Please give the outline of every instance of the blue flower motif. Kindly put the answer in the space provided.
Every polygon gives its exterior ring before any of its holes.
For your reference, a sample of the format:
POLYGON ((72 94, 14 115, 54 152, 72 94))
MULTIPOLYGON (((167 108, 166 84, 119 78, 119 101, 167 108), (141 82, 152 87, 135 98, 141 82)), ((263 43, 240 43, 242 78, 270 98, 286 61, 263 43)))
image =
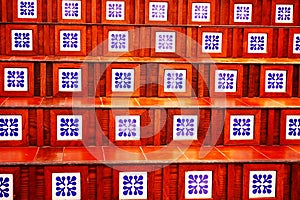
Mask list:
POLYGON ((30 33, 26 33, 16 32, 15 34, 14 32, 14 36, 13 40, 14 38, 13 44, 15 48, 25 48, 29 49, 31 46, 30 37, 30 33))
POLYGON ((33 1, 27 1, 23 0, 25 1, 20 1, 19 8, 19 14, 22 16, 34 16, 35 14, 35 2, 33 1))
POLYGON ((127 48, 127 41, 128 39, 126 34, 122 33, 115 33, 111 34, 111 49, 122 50, 126 50, 127 48))
POLYGON ((194 18, 197 19, 208 19, 209 10, 207 5, 203 5, 197 4, 199 5, 195 5, 195 7, 193 11, 194 13, 194 18))
POLYGON ((63 35, 63 39, 62 37, 63 43, 63 48, 73 48, 75 49, 79 47, 78 44, 79 46, 79 37, 78 33, 70 33, 64 32, 63 35))
POLYGON ((263 36, 250 36, 250 50, 255 51, 264 51, 265 49, 265 36, 261 35, 263 36))
POLYGON ((115 88, 126 88, 128 89, 132 87, 132 74, 131 72, 125 73, 127 72, 116 72, 115 75, 115 88))
POLYGON ((248 21, 250 17, 250 7, 248 6, 239 5, 238 7, 237 5, 236 14, 236 20, 241 20, 248 21))
POLYGON ((78 88, 79 86, 79 73, 77 72, 62 72, 62 88, 78 88))
POLYGON ((223 89, 221 90, 228 89, 233 89, 234 87, 234 74, 232 73, 219 73, 218 75, 218 79, 217 86, 218 84, 218 89, 223 89))
POLYGON ((24 71, 10 70, 8 71, 7 72, 7 87, 12 88, 24 88, 25 86, 25 82, 24 77, 25 79, 25 75, 24 71))
POLYGON ((0 177, 0 199, 4 199, 9 198, 9 185, 10 187, 9 183, 10 185, 9 181, 10 181, 8 177, 0 177))
POLYGON ((290 118, 288 121, 288 135, 293 136, 300 136, 300 118, 290 118))
POLYGON ((220 48, 220 36, 218 35, 210 34, 212 35, 207 34, 206 36, 205 34, 204 41, 204 46, 205 50, 219 50, 220 48))
POLYGON ((291 20, 291 7, 289 6, 279 6, 277 9, 277 20, 280 21, 286 21, 291 20))
POLYGON ((19 120, 16 118, 8 118, 10 119, 4 118, 0 118, 0 137, 17 137, 19 134, 19 120))
POLYGON ((284 75, 283 73, 275 73, 271 72, 273 73, 268 73, 267 75, 267 79, 268 89, 282 89, 284 86, 284 81, 283 83, 284 75))
POLYGON ((165 50, 172 50, 174 47, 174 38, 172 34, 160 34, 158 37, 158 49, 165 50))
POLYGON ((56 180, 56 189, 55 187, 56 192, 56 196, 61 197, 69 197, 76 196, 77 194, 77 187, 76 189, 77 184, 76 180, 77 180, 76 176, 57 176, 55 180, 56 180))
POLYGON ((233 121, 233 135, 236 136, 250 136, 251 126, 250 122, 251 122, 250 118, 241 118, 243 119, 238 118, 234 118, 233 121))
POLYGON ((264 175, 259 174, 260 175, 256 174, 253 175, 252 188, 253 189, 252 192, 254 194, 270 194, 272 191, 272 175, 270 174, 262 174, 264 175))
POLYGON ((127 175, 123 176, 123 195, 127 196, 138 195, 143 195, 143 193, 144 185, 143 187, 144 181, 144 177, 141 175, 127 175))
POLYGON ((295 42, 295 49, 294 50, 298 52, 300 51, 300 36, 296 36, 295 39, 294 44, 295 42))
POLYGON ((71 117, 73 118, 61 118, 60 123, 60 135, 63 136, 79 136, 79 119, 75 117, 71 117))
POLYGON ((183 73, 179 72, 169 72, 165 75, 167 75, 167 83, 166 81, 167 85, 167 88, 170 89, 182 89, 183 87, 183 73))
POLYGON ((78 17, 79 15, 79 3, 73 2, 75 3, 66 2, 64 5, 65 16, 68 17, 78 17))
POLYGON ((187 189, 188 187, 188 193, 191 194, 207 194, 208 192, 208 182, 209 184, 208 177, 210 177, 206 174, 190 174, 188 177, 188 184, 187 189))
POLYGON ((112 2, 108 4, 108 16, 112 18, 116 18, 116 19, 124 17, 123 16, 123 5, 119 3, 116 2, 112 3, 112 2))
POLYGON ((193 136, 195 133, 195 120, 192 118, 177 118, 176 129, 177 132, 176 133, 177 136, 193 136))
POLYGON ((124 118, 126 119, 119 119, 118 124, 118 135, 121 137, 135 137, 137 134, 137 121, 136 119, 132 119, 128 118, 129 119, 124 118))
POLYGON ((152 4, 151 9, 151 14, 152 18, 162 19, 165 18, 166 13, 167 15, 167 10, 165 5, 163 4, 154 4, 156 3, 152 4))

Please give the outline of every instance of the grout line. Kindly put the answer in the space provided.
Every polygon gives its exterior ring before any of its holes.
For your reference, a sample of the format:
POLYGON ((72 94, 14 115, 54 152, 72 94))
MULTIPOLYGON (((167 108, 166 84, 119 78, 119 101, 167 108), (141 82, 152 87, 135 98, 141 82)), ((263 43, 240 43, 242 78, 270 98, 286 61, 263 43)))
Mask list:
POLYGON ((230 158, 219 149, 217 147, 213 147, 226 158, 229 160, 232 160, 230 158))
POLYGON ((1 106, 5 104, 8 100, 10 97, 8 97, 2 102, 1 106))
POLYGON ((33 159, 33 161, 36 161, 37 156, 39 151, 41 147, 38 147, 35 155, 33 159))
POLYGON ((184 150, 183 152, 182 150, 178 145, 177 148, 187 160, 190 160, 185 154, 184 150))
POLYGON ((134 98, 134 99, 138 105, 139 106, 141 106, 138 100, 136 99, 138 98, 134 98))
POLYGON ((249 147, 253 149, 254 149, 254 150, 267 158, 271 160, 273 159, 270 158, 260 151, 256 149, 252 146, 249 147))
POLYGON ((106 160, 104 149, 104 146, 101 146, 102 149, 103 159, 105 162, 106 160))
POLYGON ((148 160, 145 153, 144 152, 142 148, 142 146, 139 147, 146 161, 147 160, 148 160))
POLYGON ((291 147, 289 146, 288 146, 287 147, 298 154, 300 153, 291 147))

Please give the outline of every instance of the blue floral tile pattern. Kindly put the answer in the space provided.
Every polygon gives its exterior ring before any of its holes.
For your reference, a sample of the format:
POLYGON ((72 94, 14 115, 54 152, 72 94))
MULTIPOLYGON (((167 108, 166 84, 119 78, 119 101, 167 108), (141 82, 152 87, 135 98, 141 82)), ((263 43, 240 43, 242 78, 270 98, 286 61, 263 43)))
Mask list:
POLYGON ((294 34, 293 39, 293 53, 295 54, 299 54, 300 52, 300 34, 294 34))
POLYGON ((249 33, 248 36, 248 53, 267 53, 267 47, 268 35, 265 33, 249 33))
POLYGON ((82 116, 80 115, 57 115, 57 139, 58 141, 73 140, 82 140, 82 116))
POLYGON ((4 91, 28 91, 28 69, 26 68, 4 68, 4 91))
POLYGON ((222 33, 214 32, 203 32, 202 39, 202 52, 205 53, 221 53, 222 51, 222 33))
POLYGON ((234 22, 252 22, 252 4, 234 4, 234 22))
POLYGON ((13 194, 13 174, 0 174, 0 199, 7 200, 12 200, 14 199, 13 194))
POLYGON ((186 70, 165 70, 164 73, 164 92, 186 92, 186 70))
POLYGON ((52 173, 52 199, 55 200, 80 200, 81 198, 81 180, 80 173, 52 173))
POLYGON ((155 52, 169 52, 174 53, 176 49, 176 33, 174 32, 156 32, 156 39, 155 48, 155 52))
POLYGON ((115 92, 133 92, 134 90, 134 69, 112 69, 112 91, 115 92))
POLYGON ((18 0, 18 18, 34 19, 37 18, 37 0, 18 0))
POLYGON ((81 49, 81 31, 71 30, 69 31, 60 31, 60 51, 80 51, 81 49))
POLYGON ((276 7, 275 22, 278 23, 293 23, 293 5, 285 4, 277 4, 276 7))
POLYGON ((116 116, 115 119, 115 140, 140 140, 140 116, 138 115, 125 115, 123 116, 116 116))
POLYGON ((11 49, 14 51, 32 51, 33 49, 33 35, 32 30, 11 30, 11 45, 12 43, 11 49))
POLYGON ((276 190, 276 171, 250 171, 249 186, 249 198, 275 198, 276 190))
POLYGON ((207 199, 212 198, 212 171, 186 171, 185 174, 185 198, 188 199, 207 199))
POLYGON ((266 70, 265 79, 265 92, 286 92, 286 81, 287 71, 285 70, 266 70))
POLYGON ((198 119, 197 115, 174 115, 173 118, 173 140, 197 140, 198 119))
POLYGON ((107 1, 106 4, 106 20, 125 20, 125 2, 121 1, 107 1))
POLYGON ((168 19, 168 2, 150 2, 149 5, 149 21, 167 21, 168 19))
POLYGON ((286 139, 289 140, 295 140, 300 139, 300 115, 287 115, 286 118, 286 139))
POLYGON ((147 179, 147 172, 119 172, 119 199, 131 199, 129 200, 136 199, 147 199, 147 186, 148 188, 147 179))
POLYGON ((78 92, 82 91, 82 70, 80 69, 72 69, 62 68, 58 70, 58 78, 59 84, 58 82, 60 92, 78 92))
POLYGON ((237 88, 237 70, 216 70, 215 73, 215 92, 236 92, 237 88))
POLYGON ((129 32, 127 31, 109 31, 108 34, 108 51, 111 52, 128 52, 129 50, 129 32))
POLYGON ((210 3, 192 3, 192 21, 195 22, 210 22, 210 11, 211 13, 210 6, 211 6, 210 3))
POLYGON ((231 115, 230 118, 230 140, 253 140, 254 138, 254 119, 255 121, 254 115, 231 115))
POLYGON ((20 115, 0 115, 0 141, 3 141, 22 140, 22 116, 20 115))
POLYGON ((62 3, 62 19, 81 19, 81 1, 65 1, 63 0, 62 3))

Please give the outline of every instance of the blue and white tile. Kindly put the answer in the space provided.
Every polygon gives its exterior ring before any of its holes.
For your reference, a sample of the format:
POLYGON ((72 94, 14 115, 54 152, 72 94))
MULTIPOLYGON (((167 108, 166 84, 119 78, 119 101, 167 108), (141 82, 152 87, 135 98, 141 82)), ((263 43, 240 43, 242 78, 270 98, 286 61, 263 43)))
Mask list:
POLYGON ((168 19, 168 2, 149 2, 149 21, 167 21, 168 19))
POLYGON ((9 141, 22 140, 22 115, 0 115, 0 141, 9 141))
POLYGON ((300 34, 294 34, 293 39, 293 53, 296 54, 300 54, 300 34))
POLYGON ((236 92, 237 88, 237 70, 216 70, 215 73, 215 92, 236 92))
POLYGON ((165 70, 164 73, 164 92, 186 92, 186 70, 175 70, 169 69, 171 70, 165 70))
POLYGON ((280 93, 282 92, 286 92, 286 85, 287 71, 285 70, 266 70, 265 75, 265 92, 276 92, 280 93))
POLYGON ((173 118, 173 140, 197 140, 198 121, 198 119, 197 115, 174 115, 173 118))
POLYGON ((119 141, 122 140, 122 141, 129 140, 140 140, 140 115, 125 115, 121 116, 116 116, 115 119, 115 140, 119 141))
POLYGON ((205 53, 222 53, 222 33, 214 32, 203 32, 202 39, 202 52, 205 53))
POLYGON ((133 92, 134 90, 134 69, 112 69, 112 92, 133 92))
POLYGON ((212 198, 212 176, 212 171, 186 171, 185 174, 185 198, 188 199, 208 199, 212 198))
POLYGON ((253 140, 254 138, 254 123, 255 119, 254 115, 231 115, 230 118, 230 140, 253 140))
POLYGON ((37 17, 37 0, 18 0, 18 18, 22 19, 36 19, 37 17))
POLYGON ((293 13, 294 13, 293 9, 293 5, 291 4, 277 4, 276 6, 275 23, 293 23, 293 13))
POLYGON ((108 34, 108 51, 111 52, 128 52, 129 50, 129 32, 127 31, 109 31, 108 34))
POLYGON ((72 69, 62 68, 58 70, 58 78, 59 84, 58 82, 60 92, 78 92, 82 91, 82 70, 80 69, 72 69))
POLYGON ((136 199, 147 199, 147 172, 119 172, 119 199, 131 199, 129 200, 136 199))
POLYGON ((28 69, 26 68, 4 68, 4 91, 28 91, 28 69))
POLYGON ((52 173, 52 200, 80 200, 81 198, 81 180, 80 173, 73 173, 67 172, 69 173, 52 173))
POLYGON ((211 10, 211 4, 209 3, 192 3, 192 21, 195 22, 210 22, 210 18, 211 18, 210 14, 211 10))
POLYGON ((33 31, 31 30, 11 30, 11 45, 12 43, 11 49, 14 51, 32 51, 33 49, 33 31))
POLYGON ((106 20, 125 20, 125 2, 123 1, 107 1, 106 4, 106 20))
POLYGON ((12 200, 14 199, 13 194, 13 174, 0 174, 0 199, 7 200, 12 200))
POLYGON ((250 171, 249 185, 249 197, 250 199, 259 198, 275 198, 276 196, 276 171, 250 171))
POLYGON ((252 22, 252 4, 234 4, 234 22, 252 22))
POLYGON ((60 51, 80 51, 81 49, 81 31, 73 30, 69 30, 71 31, 60 31, 60 51))
POLYGON ((300 138, 300 115, 287 115, 286 118, 286 139, 289 140, 299 140, 300 138))
POLYGON ((57 139, 58 141, 75 140, 82 140, 83 131, 82 126, 82 115, 57 115, 57 139))
POLYGON ((156 32, 155 52, 162 52, 169 53, 167 52, 174 53, 176 50, 176 33, 174 32, 156 32))
POLYGON ((71 19, 77 20, 81 19, 81 11, 82 7, 81 5, 81 1, 67 1, 63 0, 62 3, 62 19, 68 19, 73 20, 71 19))
POLYGON ((265 33, 249 33, 248 36, 248 53, 267 53, 267 47, 268 35, 265 33))

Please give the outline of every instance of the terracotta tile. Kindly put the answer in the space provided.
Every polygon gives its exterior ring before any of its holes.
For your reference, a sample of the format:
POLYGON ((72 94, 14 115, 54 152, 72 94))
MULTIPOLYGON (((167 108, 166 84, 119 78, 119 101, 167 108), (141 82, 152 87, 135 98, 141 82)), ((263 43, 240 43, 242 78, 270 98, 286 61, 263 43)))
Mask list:
POLYGON ((162 162, 169 161, 186 161, 187 159, 184 155, 184 154, 178 147, 174 146, 160 147, 148 146, 146 147, 142 147, 144 153, 147 159, 147 160, 154 161, 162 162))
POLYGON ((225 161, 229 160, 216 149, 213 147, 203 146, 201 147, 190 147, 186 149, 179 148, 183 151, 186 156, 190 161, 201 160, 206 160, 210 162, 219 161, 225 161))
POLYGON ((64 98, 44 98, 41 104, 41 107, 65 107, 65 103, 66 99, 64 98))
POLYGON ((238 100, 240 99, 236 98, 229 98, 223 97, 225 98, 203 98, 210 103, 211 103, 212 108, 213 107, 245 107, 248 105, 244 103, 238 100))
POLYGON ((139 107, 139 105, 136 101, 135 98, 101 98, 103 106, 103 107, 114 108, 124 108, 135 107, 139 107))
POLYGON ((39 149, 35 159, 35 161, 45 162, 62 161, 63 155, 63 149, 62 147, 58 148, 50 148, 44 147, 46 148, 41 148, 39 149))
POLYGON ((171 106, 175 106, 178 105, 174 102, 173 102, 168 98, 146 98, 140 97, 142 98, 136 98, 137 102, 139 103, 140 107, 165 107, 169 106, 173 105, 171 106))
POLYGON ((33 97, 35 98, 9 98, 1 105, 4 107, 35 107, 40 106, 41 102, 42 102, 43 98, 37 97, 33 97))
POLYGON ((229 160, 234 161, 245 161, 249 162, 254 161, 268 160, 268 158, 257 151, 249 146, 217 146, 216 148, 220 150, 229 160))
POLYGON ((102 105, 101 100, 100 102, 100 98, 66 98, 65 102, 65 106, 68 107, 98 107, 102 105))
POLYGON ((266 108, 273 107, 277 108, 281 106, 277 101, 276 103, 273 99, 267 98, 240 98, 239 100, 242 102, 246 103, 249 107, 261 107, 266 108))
POLYGON ((300 106, 300 98, 272 98, 272 100, 273 100, 278 103, 279 103, 281 107, 286 107, 299 108, 300 106))
POLYGON ((5 98, 0 98, 0 107, 8 98, 3 97, 5 98))
POLYGON ((254 146, 253 148, 257 150, 271 159, 277 160, 292 161, 299 161, 300 159, 300 154, 296 152, 290 148, 286 146, 254 146))
POLYGON ((103 161, 103 152, 101 147, 79 147, 80 148, 76 147, 72 148, 73 147, 66 147, 63 154, 63 161, 89 161, 94 160, 103 161))
POLYGON ((290 149, 298 153, 300 153, 300 146, 289 146, 290 149))
POLYGON ((140 148, 141 147, 134 146, 136 147, 127 147, 115 146, 109 147, 111 146, 109 146, 103 147, 103 148, 105 159, 105 161, 110 162, 123 163, 142 162, 146 160, 140 148))
POLYGON ((195 108, 202 107, 210 107, 211 105, 211 103, 205 99, 201 98, 171 98, 169 99, 173 102, 176 102, 176 106, 179 107, 190 107, 188 108, 193 107, 197 107, 195 108))
POLYGON ((38 150, 38 148, 34 147, 1 147, 0 150, 0 162, 33 162, 38 150))

